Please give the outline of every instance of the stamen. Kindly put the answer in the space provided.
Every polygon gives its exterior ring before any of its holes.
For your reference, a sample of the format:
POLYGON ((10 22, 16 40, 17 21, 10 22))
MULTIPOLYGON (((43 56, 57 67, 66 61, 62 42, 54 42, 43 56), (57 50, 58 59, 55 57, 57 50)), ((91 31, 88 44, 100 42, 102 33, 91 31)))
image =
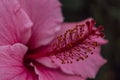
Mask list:
MULTIPOLYGON (((88 21, 84 24, 77 25, 72 29, 67 30, 63 35, 59 35, 57 38, 57 42, 53 43, 51 47, 51 51, 47 53, 51 54, 50 55, 50 57, 55 56, 56 56, 56 59, 59 59, 61 62, 61 64, 67 64, 65 63, 69 64, 71 63, 72 65, 73 61, 78 61, 87 59, 90 54, 93 54, 93 50, 98 46, 98 42, 90 42, 92 36, 101 37, 103 37, 103 33, 99 32, 104 29, 103 28, 102 26, 101 26, 96 29, 93 29, 94 25, 95 25, 95 21, 93 19, 92 21, 88 21)), ((56 61, 52 60, 50 61, 54 62, 56 61)))

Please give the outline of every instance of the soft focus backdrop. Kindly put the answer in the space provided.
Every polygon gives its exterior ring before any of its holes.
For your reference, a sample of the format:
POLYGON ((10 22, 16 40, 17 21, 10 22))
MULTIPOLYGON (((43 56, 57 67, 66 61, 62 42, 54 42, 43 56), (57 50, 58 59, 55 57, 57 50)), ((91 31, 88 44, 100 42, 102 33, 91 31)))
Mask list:
POLYGON ((90 80, 120 80, 120 0, 60 0, 60 1, 62 4, 62 9, 63 15, 65 19, 65 22, 73 22, 82 20, 88 18, 88 17, 92 17, 96 20, 97 24, 95 25, 103 25, 105 29, 105 38, 109 40, 109 44, 102 46, 102 50, 101 52, 103 57, 107 59, 108 61, 108 63, 101 68, 98 73, 95 79, 87 79, 90 80))

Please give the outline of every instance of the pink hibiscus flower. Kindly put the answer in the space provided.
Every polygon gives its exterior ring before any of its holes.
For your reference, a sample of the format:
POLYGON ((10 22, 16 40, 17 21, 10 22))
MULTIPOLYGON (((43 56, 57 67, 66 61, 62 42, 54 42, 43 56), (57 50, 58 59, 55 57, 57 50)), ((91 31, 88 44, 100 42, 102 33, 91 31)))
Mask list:
POLYGON ((87 78, 94 78, 98 70, 102 65, 106 63, 106 60, 103 59, 100 54, 100 46, 108 42, 101 37, 103 37, 103 33, 99 32, 103 29, 101 26, 97 28, 94 28, 95 22, 92 18, 90 18, 81 22, 73 23, 62 23, 63 19, 60 8, 61 6, 58 0, 0 0, 0 54, 0 80, 84 80, 87 78), (58 37, 56 38, 55 39, 57 33, 58 37))

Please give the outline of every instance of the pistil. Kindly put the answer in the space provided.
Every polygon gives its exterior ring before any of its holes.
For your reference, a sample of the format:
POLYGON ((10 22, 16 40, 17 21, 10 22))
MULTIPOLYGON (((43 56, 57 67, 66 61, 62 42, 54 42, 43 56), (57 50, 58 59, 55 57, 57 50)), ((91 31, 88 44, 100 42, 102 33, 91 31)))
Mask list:
MULTIPOLYGON (((48 55, 44 55, 50 57, 52 62, 54 62, 56 61, 52 58, 53 56, 57 58, 56 59, 60 60, 62 64, 71 63, 73 63, 73 61, 78 61, 87 59, 89 56, 89 54, 93 54, 93 50, 98 46, 98 42, 92 41, 91 43, 91 41, 93 37, 96 38, 102 37, 105 35, 101 32, 99 32, 103 30, 103 28, 104 27, 100 26, 99 27, 95 29, 94 27, 95 23, 95 20, 90 20, 92 21, 85 21, 87 22, 79 25, 76 25, 74 28, 70 29, 67 30, 63 35, 59 35, 57 38, 57 41, 51 44, 49 48, 50 49, 47 49, 46 53, 44 53, 48 55)), ((39 54, 31 54, 33 55, 29 55, 28 57, 37 58, 39 57, 40 59, 39 54)))

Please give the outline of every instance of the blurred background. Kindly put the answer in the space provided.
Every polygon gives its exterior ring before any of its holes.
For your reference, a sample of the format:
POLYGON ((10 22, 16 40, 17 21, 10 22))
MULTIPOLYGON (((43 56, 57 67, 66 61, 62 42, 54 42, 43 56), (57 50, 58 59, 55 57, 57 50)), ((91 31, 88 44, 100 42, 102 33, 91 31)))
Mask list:
POLYGON ((108 63, 103 66, 99 71, 95 79, 87 79, 90 80, 120 80, 120 0, 60 0, 60 1, 62 4, 62 10, 64 18, 65 18, 65 22, 72 22, 79 21, 85 19, 89 17, 93 17, 96 20, 97 24, 95 25, 99 25, 102 24, 104 26, 105 30, 105 38, 109 40, 109 44, 102 46, 102 52, 101 52, 104 58, 106 58, 108 61, 108 63))

